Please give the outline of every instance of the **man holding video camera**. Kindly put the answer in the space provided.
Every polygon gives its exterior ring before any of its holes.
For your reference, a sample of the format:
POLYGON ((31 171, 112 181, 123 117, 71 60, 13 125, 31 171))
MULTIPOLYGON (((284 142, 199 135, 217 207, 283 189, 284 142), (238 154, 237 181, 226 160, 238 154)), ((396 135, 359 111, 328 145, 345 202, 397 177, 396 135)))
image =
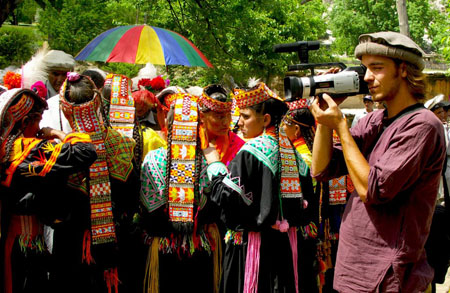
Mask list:
POLYGON ((360 35, 355 54, 367 68, 364 79, 375 102, 384 102, 387 107, 384 111, 373 111, 358 121, 354 128, 349 129, 338 106, 340 100, 334 100, 327 94, 314 100, 311 109, 318 123, 313 150, 312 174, 321 180, 349 174, 356 188, 347 203, 341 226, 334 281, 334 288, 340 292, 423 292, 428 289, 433 278, 433 271, 427 262, 424 246, 428 236, 445 155, 444 135, 440 121, 418 101, 424 99, 425 85, 422 71, 424 67, 423 50, 407 36, 394 32, 380 32, 360 35), (339 136, 341 144, 332 146, 332 135, 334 129, 339 136))

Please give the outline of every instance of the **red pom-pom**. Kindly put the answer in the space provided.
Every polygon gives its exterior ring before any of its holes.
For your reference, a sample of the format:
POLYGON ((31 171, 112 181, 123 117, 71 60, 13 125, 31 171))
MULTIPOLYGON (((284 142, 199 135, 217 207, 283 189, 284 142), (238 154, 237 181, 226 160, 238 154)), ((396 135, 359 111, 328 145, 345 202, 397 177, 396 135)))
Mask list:
POLYGON ((154 93, 159 92, 165 88, 167 84, 165 80, 160 76, 159 76, 152 79, 144 78, 139 80, 138 84, 138 88, 142 89, 141 88, 143 87, 149 91, 153 92, 154 93))
POLYGON ((150 81, 151 86, 153 90, 158 91, 160 91, 164 89, 166 85, 166 83, 164 79, 160 76, 158 76, 150 81))
POLYGON ((140 86, 146 87, 151 86, 151 82, 150 82, 151 80, 147 78, 142 78, 144 79, 140 79, 138 83, 138 88, 140 88, 140 86))
POLYGON ((4 75, 3 79, 4 85, 10 90, 14 88, 20 88, 21 86, 21 75, 18 73, 16 73, 9 71, 4 75))

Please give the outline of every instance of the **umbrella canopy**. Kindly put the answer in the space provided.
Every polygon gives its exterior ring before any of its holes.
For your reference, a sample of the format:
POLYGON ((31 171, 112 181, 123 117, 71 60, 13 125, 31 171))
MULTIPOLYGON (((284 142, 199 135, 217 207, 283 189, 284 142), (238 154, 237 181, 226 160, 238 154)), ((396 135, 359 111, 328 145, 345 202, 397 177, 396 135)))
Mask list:
POLYGON ((77 60, 94 61, 111 62, 120 62, 136 64, 144 64, 149 63, 161 65, 179 65, 190 66, 213 67, 206 57, 199 51, 193 43, 178 33, 168 30, 156 27, 145 25, 129 25, 127 26, 120 26, 104 32, 91 41, 75 58, 77 60))

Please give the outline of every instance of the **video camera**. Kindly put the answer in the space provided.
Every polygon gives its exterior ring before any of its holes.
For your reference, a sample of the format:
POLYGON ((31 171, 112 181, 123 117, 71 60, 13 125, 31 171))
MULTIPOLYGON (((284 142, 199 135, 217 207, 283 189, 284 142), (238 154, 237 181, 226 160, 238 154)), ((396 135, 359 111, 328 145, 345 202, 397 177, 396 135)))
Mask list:
POLYGON ((342 62, 320 63, 309 63, 309 50, 318 50, 320 47, 320 41, 299 41, 294 43, 280 44, 274 46, 274 52, 298 52, 301 64, 288 65, 288 71, 304 70, 311 69, 311 76, 304 77, 288 76, 284 77, 284 82, 285 100, 289 102, 302 98, 306 98, 323 93, 330 94, 333 98, 349 96, 369 93, 367 84, 364 80, 366 69, 364 65, 350 67, 346 67, 342 62), (341 71, 335 74, 314 75, 314 69, 318 67, 339 67, 341 71))

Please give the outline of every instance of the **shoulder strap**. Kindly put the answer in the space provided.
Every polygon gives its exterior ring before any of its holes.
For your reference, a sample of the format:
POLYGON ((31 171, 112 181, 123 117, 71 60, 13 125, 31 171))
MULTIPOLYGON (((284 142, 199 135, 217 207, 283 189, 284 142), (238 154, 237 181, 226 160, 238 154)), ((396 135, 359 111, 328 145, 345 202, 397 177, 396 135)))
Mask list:
POLYGON ((424 105, 420 103, 417 103, 407 108, 402 111, 389 121, 388 125, 381 125, 384 127, 380 127, 380 129, 377 135, 377 137, 374 141, 370 148, 368 150, 370 154, 384 131, 386 129, 391 125, 398 119, 407 115, 415 112, 422 109, 425 109, 424 105))

